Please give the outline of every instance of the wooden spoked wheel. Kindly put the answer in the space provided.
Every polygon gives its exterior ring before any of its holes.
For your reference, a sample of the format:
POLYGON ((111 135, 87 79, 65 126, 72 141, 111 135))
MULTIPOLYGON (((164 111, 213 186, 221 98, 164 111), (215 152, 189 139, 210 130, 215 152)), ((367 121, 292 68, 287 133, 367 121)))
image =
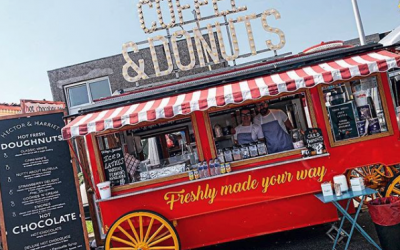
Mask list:
POLYGON ((400 196, 400 173, 399 173, 393 177, 388 183, 386 187, 384 192, 385 196, 385 197, 394 196, 400 196))
POLYGON ((112 225, 107 234, 105 245, 105 250, 180 250, 180 244, 178 235, 175 229, 167 219, 156 213, 149 211, 136 211, 127 214, 121 217, 112 225))
MULTIPOLYGON (((376 190, 379 192, 375 195, 371 195, 365 199, 364 204, 366 204, 370 199, 374 199, 378 197, 382 197, 386 186, 390 179, 394 177, 394 171, 398 171, 396 169, 390 166, 386 166, 381 164, 379 165, 372 165, 353 169, 348 171, 346 175, 347 175, 347 179, 349 184, 351 178, 362 177, 364 181, 365 186, 376 190)), ((362 200, 359 198, 354 199, 359 202, 362 200)))

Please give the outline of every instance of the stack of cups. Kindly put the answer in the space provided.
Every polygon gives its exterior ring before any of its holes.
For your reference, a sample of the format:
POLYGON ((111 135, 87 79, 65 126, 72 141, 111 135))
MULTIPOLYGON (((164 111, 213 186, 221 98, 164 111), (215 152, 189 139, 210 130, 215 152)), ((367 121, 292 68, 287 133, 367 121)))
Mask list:
POLYGON ((105 181, 107 182, 98 183, 97 186, 98 187, 101 199, 107 199, 111 197, 111 190, 110 181, 105 181))

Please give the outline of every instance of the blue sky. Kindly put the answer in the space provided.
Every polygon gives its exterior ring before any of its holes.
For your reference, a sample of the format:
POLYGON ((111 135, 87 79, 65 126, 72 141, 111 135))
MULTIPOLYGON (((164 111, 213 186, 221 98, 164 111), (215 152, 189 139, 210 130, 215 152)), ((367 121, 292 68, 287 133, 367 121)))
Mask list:
MULTIPOLYGON (((0 0, 0 102, 17 102, 21 99, 52 99, 46 71, 58 68, 121 53, 121 45, 128 41, 139 41, 147 39, 148 35, 143 32, 140 27, 136 8, 137 0, 0 0)), ((355 39, 358 35, 354 18, 351 0, 309 0, 305 1, 293 0, 235 0, 238 6, 247 5, 249 13, 259 13, 270 8, 275 8, 280 12, 282 19, 275 21, 270 21, 272 25, 278 27, 285 33, 287 44, 279 53, 290 52, 297 53, 322 41, 355 39)), ((400 25, 400 17, 399 0, 358 0, 360 11, 366 34, 389 31, 400 25)), ((257 48, 261 49, 267 39, 272 39, 258 26, 254 25, 254 31, 257 48)), ((239 42, 246 42, 248 36, 240 35, 239 42)), ((204 15, 211 14, 211 8, 204 7, 204 15)), ((181 0, 182 4, 192 4, 194 0, 181 0)), ((145 11, 146 18, 153 17, 153 13, 145 11)), ((270 57, 273 53, 266 53, 262 57, 270 57)), ((188 30, 193 27, 189 25, 184 28, 188 30)), ((229 3, 229 0, 222 0, 221 7, 224 1, 229 3)), ((149 36, 165 34, 157 33, 149 36)))

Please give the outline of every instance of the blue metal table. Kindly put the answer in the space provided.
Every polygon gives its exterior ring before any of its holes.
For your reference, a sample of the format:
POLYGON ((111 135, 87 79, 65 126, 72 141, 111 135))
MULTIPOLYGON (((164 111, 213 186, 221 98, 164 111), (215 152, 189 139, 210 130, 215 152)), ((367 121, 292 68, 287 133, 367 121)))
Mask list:
POLYGON ((338 242, 339 236, 342 231, 348 236, 348 239, 345 248, 347 250, 352 236, 355 228, 368 240, 369 244, 370 243, 378 249, 382 250, 377 243, 365 232, 359 224, 357 224, 357 219, 361 210, 361 208, 366 196, 378 193, 375 189, 366 188, 365 190, 359 191, 349 191, 345 192, 340 196, 333 195, 331 196, 325 196, 321 193, 315 195, 321 202, 326 203, 333 203, 343 216, 334 244, 332 249, 334 250, 338 242), (356 197, 361 197, 361 201, 355 214, 354 219, 348 212, 351 200, 356 197), (346 219, 352 224, 350 233, 343 230, 344 220, 346 219), (342 200, 348 200, 345 210, 338 202, 342 200))

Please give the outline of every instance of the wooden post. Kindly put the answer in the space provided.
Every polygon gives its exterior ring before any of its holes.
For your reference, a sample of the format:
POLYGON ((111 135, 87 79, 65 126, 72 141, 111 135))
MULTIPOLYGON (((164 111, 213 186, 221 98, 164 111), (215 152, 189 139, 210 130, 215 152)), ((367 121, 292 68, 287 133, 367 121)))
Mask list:
MULTIPOLYGON (((73 169, 75 184, 77 192, 79 205, 79 209, 81 214, 81 218, 84 235, 85 242, 86 246, 86 249, 90 249, 88 237, 88 234, 86 225, 86 221, 84 213, 83 205, 81 195, 79 182, 77 169, 76 160, 75 154, 74 154, 71 152, 70 151, 72 165, 73 169)), ((73 145, 69 144, 70 148, 70 150, 72 150, 72 146, 73 145)))
POLYGON ((90 215, 92 221, 94 232, 95 237, 96 245, 99 246, 103 245, 103 240, 101 236, 102 234, 100 226, 97 219, 97 215, 95 207, 96 206, 94 198, 94 193, 92 182, 90 178, 91 174, 89 166, 88 157, 86 150, 85 142, 83 138, 79 137, 80 138, 76 138, 78 150, 79 160, 80 158, 81 169, 84 174, 84 181, 86 188, 86 192, 88 200, 89 209, 90 215))

